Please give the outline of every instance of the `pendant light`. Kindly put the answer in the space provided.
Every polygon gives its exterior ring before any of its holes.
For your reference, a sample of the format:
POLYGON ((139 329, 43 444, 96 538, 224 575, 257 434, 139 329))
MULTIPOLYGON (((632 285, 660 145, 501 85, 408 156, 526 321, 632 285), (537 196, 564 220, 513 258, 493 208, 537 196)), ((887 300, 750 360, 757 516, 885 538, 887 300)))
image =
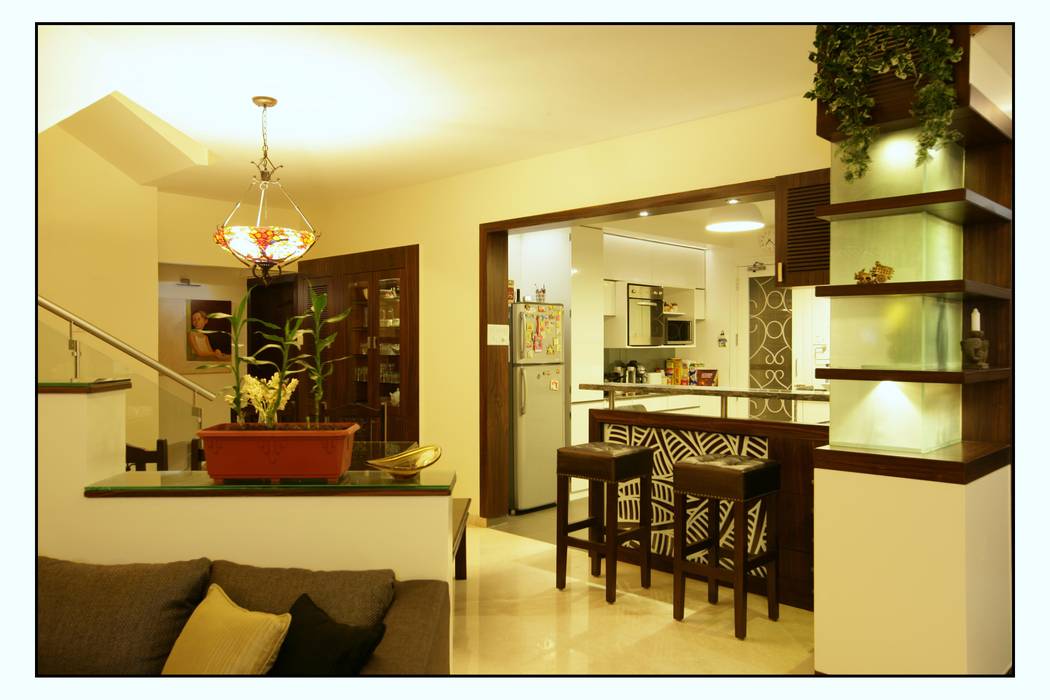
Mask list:
POLYGON ((252 163, 258 170, 247 190, 214 234, 215 242, 252 270, 252 275, 269 283, 271 269, 277 268, 279 274, 282 267, 299 259, 313 246, 319 235, 273 174, 282 166, 273 164, 268 154, 267 131, 267 110, 277 104, 276 98, 265 96, 254 96, 251 101, 262 109, 262 155, 260 161, 252 163), (274 217, 290 216, 285 212, 275 208, 290 205, 301 221, 277 221, 274 217), (251 203, 242 209, 244 202, 251 203))
POLYGON ((746 203, 744 204, 732 204, 712 210, 704 229, 715 232, 740 232, 758 230, 765 226, 761 213, 755 204, 746 203))

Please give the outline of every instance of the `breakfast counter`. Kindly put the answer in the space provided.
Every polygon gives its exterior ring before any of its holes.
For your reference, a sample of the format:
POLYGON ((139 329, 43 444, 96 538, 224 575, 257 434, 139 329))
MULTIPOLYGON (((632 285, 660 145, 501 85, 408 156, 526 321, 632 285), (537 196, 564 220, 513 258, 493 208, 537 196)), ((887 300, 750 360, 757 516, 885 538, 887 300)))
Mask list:
MULTIPOLYGON (((777 513, 780 544, 779 580, 782 603, 811 610, 813 603, 813 450, 828 443, 828 426, 798 422, 683 414, 670 412, 591 408, 588 413, 588 440, 656 447, 652 489, 653 520, 652 547, 654 568, 670 571, 673 548, 673 465, 688 456, 707 453, 736 454, 777 461, 780 465, 781 483, 777 513)), ((687 393, 711 396, 763 398, 767 395, 803 401, 828 401, 826 392, 793 392, 631 384, 585 384, 579 388, 609 391, 611 395, 634 391, 655 394, 687 393)), ((757 507, 748 518, 749 551, 757 552, 763 549, 766 513, 757 507)), ((629 483, 620 491, 620 521, 638 518, 637 488, 629 483)), ((688 526, 697 538, 707 526, 703 501, 689 511, 688 526)), ((720 528, 724 557, 729 556, 733 546, 729 510, 723 507, 720 528)), ((756 576, 749 577, 748 589, 765 593, 764 569, 759 569, 756 576)), ((622 556, 625 561, 635 562, 635 553, 627 549, 622 556)))
POLYGON ((778 399, 788 401, 829 401, 829 393, 825 390, 790 390, 743 388, 733 388, 714 386, 619 383, 608 382, 597 384, 579 384, 581 390, 600 390, 605 392, 609 410, 615 409, 618 394, 622 397, 655 396, 715 396, 721 399, 721 418, 728 418, 728 398, 778 399))

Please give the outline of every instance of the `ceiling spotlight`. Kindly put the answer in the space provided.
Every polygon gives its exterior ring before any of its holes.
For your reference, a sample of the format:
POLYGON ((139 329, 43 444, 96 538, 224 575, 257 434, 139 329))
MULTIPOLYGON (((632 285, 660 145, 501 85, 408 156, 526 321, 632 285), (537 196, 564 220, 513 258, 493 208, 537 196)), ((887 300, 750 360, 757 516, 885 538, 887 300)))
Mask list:
POLYGON ((757 206, 753 204, 745 204, 737 206, 725 206, 712 210, 707 223, 704 229, 714 232, 740 232, 758 230, 765 226, 762 216, 757 206))
POLYGON ((739 200, 735 198, 732 198, 727 200, 727 204, 732 205, 738 204, 739 200))
POLYGON ((649 216, 649 214, 648 210, 643 210, 639 212, 639 216, 641 217, 645 217, 649 216))

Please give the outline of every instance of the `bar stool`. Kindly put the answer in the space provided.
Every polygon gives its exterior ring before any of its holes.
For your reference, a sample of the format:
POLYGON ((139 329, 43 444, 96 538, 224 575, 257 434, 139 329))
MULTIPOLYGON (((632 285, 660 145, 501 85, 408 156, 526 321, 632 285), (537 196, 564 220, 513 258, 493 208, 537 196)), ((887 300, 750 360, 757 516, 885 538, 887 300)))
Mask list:
POLYGON ((606 558, 606 601, 613 604, 616 597, 617 552, 622 543, 632 540, 638 540, 641 559, 641 586, 650 587, 651 537, 651 496, 654 447, 634 446, 615 443, 595 442, 557 449, 557 494, 556 587, 564 590, 567 564, 567 548, 571 546, 587 550, 591 557, 591 574, 600 575, 601 556, 606 558), (620 532, 618 521, 619 483, 639 478, 640 498, 639 526, 620 532), (571 477, 589 480, 589 518, 569 524, 569 486, 571 477), (585 528, 589 528, 588 539, 570 537, 568 533, 585 528), (602 483, 604 483, 604 521, 602 515, 602 483))
POLYGON ((673 618, 680 621, 684 618, 685 576, 687 572, 706 576, 708 583, 708 599, 710 603, 718 603, 718 580, 732 582, 734 593, 735 636, 740 639, 746 638, 746 573, 760 565, 767 565, 768 618, 776 622, 779 616, 779 601, 777 587, 778 542, 776 509, 780 478, 779 463, 734 455, 701 455, 686 458, 673 466, 674 514, 673 591, 673 618), (753 557, 748 557, 747 513, 751 505, 761 499, 766 507, 766 551, 753 557), (733 505, 734 537, 732 571, 720 565, 719 537, 720 525, 719 500, 731 501, 733 505), (686 541, 687 497, 707 500, 708 533, 704 539, 690 544, 686 541), (707 565, 687 560, 686 556, 707 548, 707 565))

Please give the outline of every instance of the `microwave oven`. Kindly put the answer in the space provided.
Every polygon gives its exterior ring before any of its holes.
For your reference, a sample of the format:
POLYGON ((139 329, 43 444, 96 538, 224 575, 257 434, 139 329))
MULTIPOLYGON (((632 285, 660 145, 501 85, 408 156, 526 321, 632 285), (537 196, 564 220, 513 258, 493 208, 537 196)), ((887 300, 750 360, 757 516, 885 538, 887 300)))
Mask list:
POLYGON ((693 343, 692 330, 693 332, 693 325, 692 321, 686 320, 675 320, 667 319, 665 322, 665 332, 666 336, 665 343, 668 345, 688 345, 693 343))

